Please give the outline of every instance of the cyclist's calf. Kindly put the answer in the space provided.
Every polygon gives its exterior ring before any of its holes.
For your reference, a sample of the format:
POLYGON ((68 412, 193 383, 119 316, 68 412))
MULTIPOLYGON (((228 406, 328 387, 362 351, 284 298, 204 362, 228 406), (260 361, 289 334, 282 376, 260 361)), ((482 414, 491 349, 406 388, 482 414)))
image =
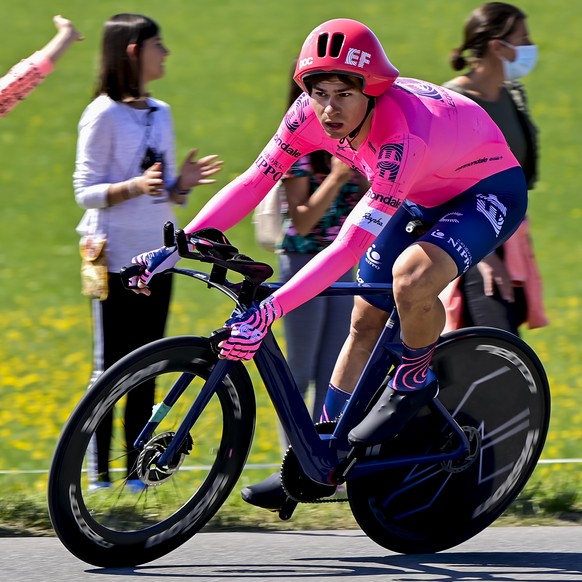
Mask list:
POLYGON ((352 392, 365 366, 385 324, 389 314, 382 310, 373 306, 361 297, 355 297, 354 308, 353 308, 349 335, 341 351, 332 374, 331 383, 336 387, 346 392, 352 392))

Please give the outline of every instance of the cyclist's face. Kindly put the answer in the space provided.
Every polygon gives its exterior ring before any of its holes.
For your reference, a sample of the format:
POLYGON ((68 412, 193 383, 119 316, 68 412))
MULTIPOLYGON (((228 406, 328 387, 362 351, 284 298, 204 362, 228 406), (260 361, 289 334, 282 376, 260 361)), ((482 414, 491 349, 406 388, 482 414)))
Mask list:
MULTIPOLYGON (((365 117, 368 105, 368 98, 358 89, 350 86, 338 78, 317 82, 311 89, 311 102, 317 117, 327 135, 333 139, 340 139, 347 136, 356 129, 365 117)), ((366 137, 370 120, 368 116, 355 141, 356 145, 366 137)))

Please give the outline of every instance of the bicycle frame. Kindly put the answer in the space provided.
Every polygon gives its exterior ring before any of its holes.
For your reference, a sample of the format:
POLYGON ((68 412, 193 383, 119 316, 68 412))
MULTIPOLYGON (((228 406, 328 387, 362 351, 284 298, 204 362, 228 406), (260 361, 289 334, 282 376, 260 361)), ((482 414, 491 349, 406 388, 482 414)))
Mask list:
MULTIPOLYGON (((399 362, 401 354, 400 327, 397 311, 393 309, 360 379, 332 434, 318 434, 303 398, 300 394, 286 360, 271 330, 267 334, 253 359, 291 445, 305 474, 314 481, 325 484, 343 480, 349 470, 350 478, 361 476, 389 467, 438 463, 459 458, 469 451, 467 436, 442 404, 436 398, 430 405, 434 412, 441 415, 460 441, 457 448, 449 452, 378 459, 357 459, 337 473, 340 464, 345 463, 352 448, 347 442, 347 434, 364 416, 366 408, 386 377, 388 370, 399 362)), ((156 462, 159 467, 167 466, 180 450, 195 422, 235 362, 219 359, 168 447, 156 462)), ((150 437, 156 427, 192 379, 188 374, 183 374, 165 397, 136 441, 135 446, 143 445, 150 437)), ((375 284, 364 287, 351 283, 336 283, 322 292, 319 296, 346 295, 353 296, 391 293, 391 284, 375 284)), ((225 285, 212 281, 206 273, 175 268, 174 272, 191 276, 219 289, 232 298, 237 297, 229 284, 225 285)), ((279 283, 262 285, 270 290, 277 289, 279 283)))

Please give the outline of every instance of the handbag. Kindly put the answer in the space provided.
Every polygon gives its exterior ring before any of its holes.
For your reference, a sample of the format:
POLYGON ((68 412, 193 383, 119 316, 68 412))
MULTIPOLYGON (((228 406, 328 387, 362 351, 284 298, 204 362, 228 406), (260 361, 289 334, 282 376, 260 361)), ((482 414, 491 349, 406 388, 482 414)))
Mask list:
POLYGON ((278 245, 282 242, 284 235, 283 225, 285 217, 285 204, 286 200, 284 183, 281 179, 269 192, 254 210, 253 219, 256 242, 265 249, 272 252, 276 250, 278 245))
POLYGON ((101 300, 107 299, 109 290, 108 283, 108 273, 106 255, 106 245, 107 239, 104 234, 87 234, 81 237, 79 245, 80 253, 82 259, 81 268, 82 295, 101 300))

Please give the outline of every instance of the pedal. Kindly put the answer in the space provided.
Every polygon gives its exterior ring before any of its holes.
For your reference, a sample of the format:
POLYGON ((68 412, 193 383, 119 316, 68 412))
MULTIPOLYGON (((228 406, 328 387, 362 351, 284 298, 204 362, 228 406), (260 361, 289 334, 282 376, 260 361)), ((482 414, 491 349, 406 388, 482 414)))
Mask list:
POLYGON ((352 447, 345 458, 341 461, 335 469, 333 473, 333 478, 335 483, 339 484, 344 483, 350 470, 362 455, 363 449, 360 447, 352 447))
POLYGON ((297 507, 298 503, 297 501, 289 497, 287 497, 281 508, 278 513, 279 518, 284 521, 289 520, 292 516, 296 507, 297 507))

